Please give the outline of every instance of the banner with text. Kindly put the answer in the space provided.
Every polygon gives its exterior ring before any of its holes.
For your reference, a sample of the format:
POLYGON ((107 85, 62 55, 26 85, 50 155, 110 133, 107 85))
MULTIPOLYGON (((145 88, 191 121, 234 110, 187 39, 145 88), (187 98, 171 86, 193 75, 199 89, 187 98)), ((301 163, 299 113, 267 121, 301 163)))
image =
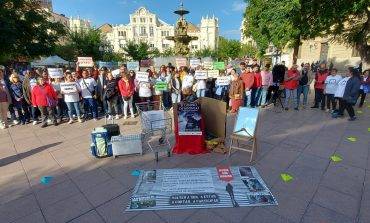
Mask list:
POLYGON ((190 59, 190 62, 189 63, 191 68, 196 68, 201 65, 201 63, 200 59, 190 59))
POLYGON ((213 61, 203 61, 203 68, 209 70, 215 69, 213 67, 213 61))
POLYGON ((196 70, 195 73, 194 78, 197 80, 203 80, 207 79, 207 71, 203 70, 196 70))
POLYGON ((140 66, 138 61, 130 61, 132 62, 127 62, 127 70, 139 71, 140 66))
POLYGON ((217 78, 219 75, 219 70, 208 70, 207 72, 208 78, 217 78))
POLYGON ((175 60, 176 64, 176 68, 177 66, 178 68, 187 66, 187 59, 185 58, 176 58, 175 60))
POLYGON ((214 62, 213 67, 213 69, 220 70, 225 70, 225 63, 223 62, 214 62))
POLYGON ((62 78, 63 76, 63 69, 61 68, 48 68, 48 73, 50 78, 62 78))
POLYGON ((148 82, 149 80, 149 74, 148 72, 138 71, 136 74, 136 75, 135 79, 139 82, 148 82))
POLYGON ((62 92, 65 93, 76 93, 78 92, 76 83, 72 83, 74 82, 70 83, 60 83, 60 87, 62 92))
POLYGON ((147 171, 141 171, 126 211, 164 210, 169 209, 184 209, 237 207, 260 206, 277 205, 278 203, 255 168, 251 166, 238 166, 234 167, 219 167, 183 169, 162 169, 147 171))
POLYGON ((216 81, 216 85, 225 86, 230 85, 231 81, 230 77, 228 76, 220 76, 222 77, 218 77, 216 81))
POLYGON ((91 57, 78 57, 78 63, 79 67, 93 67, 94 65, 93 58, 91 57))

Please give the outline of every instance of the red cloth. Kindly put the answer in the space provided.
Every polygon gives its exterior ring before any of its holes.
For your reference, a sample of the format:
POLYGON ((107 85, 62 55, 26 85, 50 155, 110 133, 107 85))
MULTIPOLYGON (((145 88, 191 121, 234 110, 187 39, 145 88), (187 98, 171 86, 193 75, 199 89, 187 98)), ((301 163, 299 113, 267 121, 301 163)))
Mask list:
POLYGON ((172 150, 174 154, 180 154, 187 153, 192 155, 208 153, 209 152, 206 147, 205 140, 205 125, 203 117, 202 118, 201 123, 202 135, 198 136, 196 135, 192 135, 180 136, 179 134, 178 117, 175 117, 175 135, 176 143, 172 150))
POLYGON ((238 111, 240 107, 244 104, 244 100, 242 99, 230 99, 231 101, 231 105, 232 109, 231 112, 234 113, 238 111))
MULTIPOLYGON (((291 79, 293 80, 285 81, 284 84, 285 88, 290 90, 297 89, 298 87, 299 81, 296 79, 291 79)), ((299 71, 297 70, 290 70, 292 69, 288 70, 288 78, 292 78, 291 77, 297 78, 299 75, 299 71)))
POLYGON ((54 89, 50 84, 46 83, 45 83, 43 87, 36 85, 32 90, 32 105, 35 106, 48 106, 47 100, 47 96, 54 99, 54 100, 58 100, 57 94, 56 93, 54 89))
POLYGON ((322 89, 322 91, 325 87, 325 81, 327 77, 329 74, 330 73, 326 70, 322 72, 319 71, 316 75, 315 78, 315 86, 314 84, 315 89, 322 89))
POLYGON ((262 87, 262 77, 260 72, 256 72, 258 73, 253 73, 254 75, 254 81, 252 87, 253 88, 255 89, 258 88, 262 87))
POLYGON ((242 73, 240 77, 243 80, 244 86, 245 89, 249 90, 252 86, 254 82, 254 77, 253 73, 248 73, 244 72, 246 73, 242 73))
POLYGON ((133 82, 129 80, 130 81, 126 82, 121 79, 120 79, 118 83, 119 91, 120 89, 120 94, 124 97, 129 97, 133 96, 135 88, 135 86, 133 82))

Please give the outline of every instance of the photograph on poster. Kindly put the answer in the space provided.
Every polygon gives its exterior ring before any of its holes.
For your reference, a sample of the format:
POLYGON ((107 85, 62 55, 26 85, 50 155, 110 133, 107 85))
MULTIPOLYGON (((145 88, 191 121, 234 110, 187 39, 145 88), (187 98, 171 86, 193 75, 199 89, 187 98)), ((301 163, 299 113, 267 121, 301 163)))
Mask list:
POLYGON ((178 109, 179 134, 180 135, 202 135, 201 124, 201 117, 200 106, 196 103, 182 103, 184 104, 179 104, 178 109))
POLYGON ((234 129, 234 134, 239 136, 254 137, 258 116, 259 111, 257 108, 253 108, 241 107, 240 106, 236 122, 234 129))

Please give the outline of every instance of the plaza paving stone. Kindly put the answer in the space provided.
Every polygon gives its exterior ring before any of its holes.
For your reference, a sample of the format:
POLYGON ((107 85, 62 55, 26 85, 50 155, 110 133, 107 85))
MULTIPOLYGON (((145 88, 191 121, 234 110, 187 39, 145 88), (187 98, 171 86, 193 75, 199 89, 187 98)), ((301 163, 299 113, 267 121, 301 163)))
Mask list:
MULTIPOLYGON (((123 222, 164 223, 228 222, 233 223, 277 223, 281 222, 288 223, 365 223, 370 222, 370 162, 369 158, 370 134, 367 130, 370 126, 370 108, 366 107, 356 122, 349 122, 345 119, 332 119, 329 114, 318 110, 307 109, 298 111, 276 112, 271 109, 262 110, 257 136, 259 140, 258 153, 254 162, 249 164, 249 154, 237 150, 230 156, 212 153, 193 156, 189 155, 175 155, 171 157, 161 154, 159 163, 154 162, 154 154, 147 152, 142 156, 129 156, 116 158, 96 159, 90 155, 89 144, 90 133, 93 128, 104 124, 104 119, 97 122, 89 121, 84 123, 64 124, 56 127, 52 126, 42 129, 38 125, 16 126, 0 131, 0 223, 52 223, 56 222, 91 223, 119 223, 123 222), (278 201, 279 206, 229 209, 230 208, 208 209, 173 210, 138 212, 124 212, 136 182, 136 177, 131 176, 131 171, 139 169, 209 167, 220 165, 254 165, 278 201), (295 179, 287 184, 279 178, 282 172, 291 174, 295 179), (40 184, 40 179, 45 176, 53 176, 51 182, 46 185, 40 184), (336 164, 329 157, 335 153, 344 159, 336 164), (350 142, 346 139, 351 136, 357 137, 357 142, 350 142)), ((122 125, 125 120, 118 120, 122 133, 140 133, 140 121, 135 125, 122 125)), ((227 133, 232 131, 235 116, 229 115, 227 119, 227 133)))

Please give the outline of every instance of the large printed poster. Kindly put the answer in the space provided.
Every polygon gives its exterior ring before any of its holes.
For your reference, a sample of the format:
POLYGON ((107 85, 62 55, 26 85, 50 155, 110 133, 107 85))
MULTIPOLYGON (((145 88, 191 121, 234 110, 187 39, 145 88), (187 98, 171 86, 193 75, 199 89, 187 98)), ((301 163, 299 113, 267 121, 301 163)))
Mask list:
POLYGON ((235 207, 278 205, 276 200, 254 167, 248 166, 235 167, 229 167, 222 169, 214 167, 210 168, 176 169, 163 169, 148 171, 141 171, 139 178, 126 211, 160 210, 171 209, 208 208, 235 207))
POLYGON ((179 104, 178 105, 178 118, 179 134, 180 136, 191 135, 202 135, 201 124, 201 116, 200 105, 197 103, 181 103, 179 104))

